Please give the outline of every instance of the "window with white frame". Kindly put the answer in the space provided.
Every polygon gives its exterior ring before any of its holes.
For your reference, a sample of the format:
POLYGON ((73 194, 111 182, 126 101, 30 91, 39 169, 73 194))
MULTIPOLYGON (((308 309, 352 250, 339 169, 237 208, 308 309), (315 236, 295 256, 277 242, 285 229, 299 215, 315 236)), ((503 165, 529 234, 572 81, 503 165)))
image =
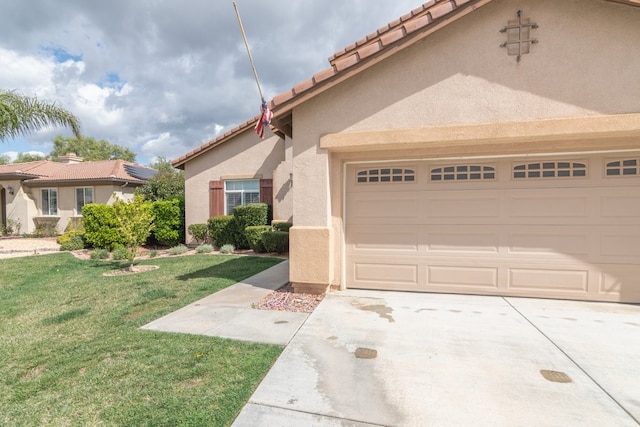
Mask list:
POLYGON ((76 189, 76 214, 81 216, 82 212, 82 208, 85 204, 94 203, 93 189, 92 187, 80 187, 76 189))
POLYGON ((41 189, 41 197, 42 215, 49 216, 56 216, 58 213, 58 202, 57 189, 51 188, 41 189))
POLYGON ((228 215, 232 215, 234 207, 251 203, 259 203, 260 199, 260 180, 231 180, 229 181, 225 181, 225 213, 228 215))

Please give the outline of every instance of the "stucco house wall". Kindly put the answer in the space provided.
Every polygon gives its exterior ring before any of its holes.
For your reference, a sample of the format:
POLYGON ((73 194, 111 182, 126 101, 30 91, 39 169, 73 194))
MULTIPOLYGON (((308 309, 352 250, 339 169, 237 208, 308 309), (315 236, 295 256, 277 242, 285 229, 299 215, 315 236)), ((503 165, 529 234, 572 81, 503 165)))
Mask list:
MULTIPOLYGON (((462 156, 480 154, 472 134, 478 130, 467 125, 485 125, 483 136, 506 137, 510 131, 519 144, 509 149, 516 153, 563 150, 580 151, 587 146, 569 137, 591 127, 592 118, 640 113, 640 79, 636 78, 640 63, 635 41, 640 39, 640 10, 597 0, 573 1, 542 0, 538 1, 498 0, 487 5, 384 61, 294 108, 293 185, 293 215, 296 220, 291 236, 291 280, 295 282, 341 284, 342 203, 342 165, 347 159, 406 158, 429 156, 462 156), (500 47, 506 37, 499 31, 519 10, 540 25, 532 34, 540 42, 519 62, 500 47), (421 134, 427 142, 431 128, 447 136, 467 134, 464 144, 449 140, 446 147, 435 150, 427 144, 419 144, 421 134), (526 122, 538 122, 537 128, 547 129, 548 141, 541 145, 536 138, 517 134, 526 122), (408 130, 415 130, 411 146, 402 137, 413 136, 408 130), (366 144, 377 138, 379 145, 373 149, 366 144), (319 147, 321 139, 328 141, 325 149, 319 147), (510 123, 514 126, 491 126, 510 123)), ((588 149, 638 148, 637 138, 616 136, 616 141, 608 140, 604 125, 597 130, 602 138, 589 142, 588 149)), ((483 149, 482 154, 501 154, 504 145, 483 149)))
MULTIPOLYGON (((287 166, 280 168, 281 173, 274 177, 274 171, 286 160, 285 140, 267 131, 264 141, 259 139, 250 126, 246 131, 234 137, 233 141, 226 142, 184 164, 185 178, 185 206, 186 214, 185 223, 187 227, 192 224, 201 223, 206 223, 210 216, 210 209, 209 182, 214 181, 240 179, 274 179, 273 188, 274 194, 278 194, 281 200, 277 207, 274 206, 274 219, 289 220, 291 216, 291 207, 290 194, 288 182, 290 178, 287 166)), ((187 235, 187 244, 191 238, 187 235)))

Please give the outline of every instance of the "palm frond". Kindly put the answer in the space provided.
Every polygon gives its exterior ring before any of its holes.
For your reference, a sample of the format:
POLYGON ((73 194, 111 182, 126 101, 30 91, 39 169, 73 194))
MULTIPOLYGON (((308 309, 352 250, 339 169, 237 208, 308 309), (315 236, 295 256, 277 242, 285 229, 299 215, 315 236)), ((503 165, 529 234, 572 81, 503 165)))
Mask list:
POLYGON ((48 103, 41 101, 34 97, 29 97, 21 95, 13 91, 9 91, 0 89, 0 140, 11 139, 32 133, 40 129, 52 126, 65 126, 70 128, 76 137, 81 138, 80 127, 80 122, 72 113, 54 103, 48 103))

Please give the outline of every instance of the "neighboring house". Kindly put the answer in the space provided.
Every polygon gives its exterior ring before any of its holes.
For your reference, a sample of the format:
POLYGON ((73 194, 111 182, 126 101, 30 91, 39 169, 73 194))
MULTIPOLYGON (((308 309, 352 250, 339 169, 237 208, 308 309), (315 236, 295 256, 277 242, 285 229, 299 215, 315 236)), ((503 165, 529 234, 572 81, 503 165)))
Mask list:
POLYGON ((7 226, 8 222, 17 221, 21 224, 21 233, 33 233, 39 225, 55 227, 59 232, 63 232, 71 220, 82 217, 82 206, 88 203, 112 203, 116 197, 125 200, 132 199, 134 191, 158 171, 154 169, 120 160, 85 162, 74 154, 60 157, 60 162, 53 162, 48 160, 5 165, 0 165, 0 216, 3 226, 7 226))
POLYGON ((261 142, 251 131, 256 118, 174 161, 175 166, 185 169, 187 225, 224 211, 218 196, 226 189, 229 204, 236 181, 272 179, 276 219, 294 218, 290 238, 290 280, 298 289, 355 288, 557 298, 603 301, 640 302, 640 54, 640 0, 433 0, 330 57, 330 67, 273 99, 269 104, 275 115, 272 123, 275 134, 261 142))

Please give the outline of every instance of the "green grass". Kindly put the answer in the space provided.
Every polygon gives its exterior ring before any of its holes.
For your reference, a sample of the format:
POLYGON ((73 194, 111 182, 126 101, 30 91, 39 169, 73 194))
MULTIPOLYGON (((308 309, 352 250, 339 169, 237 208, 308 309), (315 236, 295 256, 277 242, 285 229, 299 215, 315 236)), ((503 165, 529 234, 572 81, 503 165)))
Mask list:
POLYGON ((159 269, 136 275, 103 277, 102 273, 126 266, 120 262, 81 261, 65 253, 42 256, 0 260, 0 425, 17 426, 218 426, 229 425, 281 352, 281 347, 199 336, 146 331, 138 328, 161 316, 278 263, 278 259, 230 256, 194 255, 185 257, 154 259, 138 263, 160 265, 159 269))

